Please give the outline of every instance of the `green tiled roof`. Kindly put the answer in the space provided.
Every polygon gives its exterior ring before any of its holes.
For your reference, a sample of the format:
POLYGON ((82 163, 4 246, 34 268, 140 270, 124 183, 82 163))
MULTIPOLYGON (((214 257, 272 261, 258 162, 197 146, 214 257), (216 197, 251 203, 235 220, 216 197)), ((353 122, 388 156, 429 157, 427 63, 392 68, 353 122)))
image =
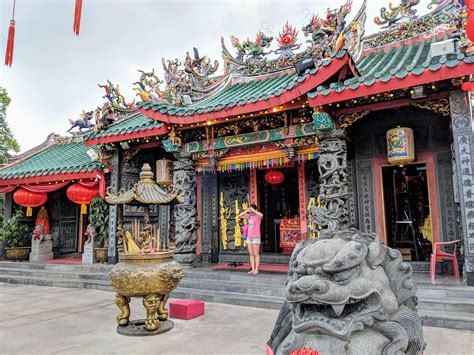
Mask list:
POLYGON ((308 97, 314 98, 320 95, 327 96, 333 91, 341 93, 345 90, 357 90, 361 85, 372 86, 378 80, 382 82, 388 82, 394 78, 402 79, 410 73, 418 76, 427 71, 435 72, 444 66, 451 68, 457 66, 460 62, 470 63, 474 63, 474 57, 467 57, 462 53, 452 53, 431 58, 430 51, 431 42, 422 42, 396 48, 392 47, 386 51, 372 52, 361 59, 355 64, 361 76, 359 76, 349 79, 341 83, 332 83, 328 86, 318 86, 316 90, 308 93, 308 97))
MULTIPOLYGON (((155 112, 159 111, 159 113, 179 116, 199 114, 216 111, 241 105, 242 106, 248 103, 254 103, 260 100, 267 100, 272 97, 277 97, 296 86, 304 81, 308 75, 317 74, 318 68, 306 71, 303 75, 299 76, 293 71, 278 76, 274 76, 251 80, 247 82, 239 82, 231 85, 207 99, 203 101, 190 106, 174 106, 166 103, 156 102, 138 102, 137 106, 147 110, 151 110, 155 112)), ((322 62, 321 67, 325 67, 331 63, 331 60, 322 62)), ((342 51, 337 57, 342 58, 346 51, 342 51)))
POLYGON ((95 131, 88 133, 84 136, 84 140, 88 140, 119 135, 147 130, 150 130, 155 128, 159 128, 163 125, 162 123, 145 117, 141 113, 137 113, 120 121, 111 125, 107 130, 95 131))
POLYGON ((102 167, 98 161, 92 162, 86 151, 92 148, 87 146, 82 142, 70 143, 54 144, 45 149, 26 158, 10 165, 0 170, 0 179, 18 179, 37 176, 42 176, 54 174, 74 173, 85 172, 92 172, 96 169, 102 167))

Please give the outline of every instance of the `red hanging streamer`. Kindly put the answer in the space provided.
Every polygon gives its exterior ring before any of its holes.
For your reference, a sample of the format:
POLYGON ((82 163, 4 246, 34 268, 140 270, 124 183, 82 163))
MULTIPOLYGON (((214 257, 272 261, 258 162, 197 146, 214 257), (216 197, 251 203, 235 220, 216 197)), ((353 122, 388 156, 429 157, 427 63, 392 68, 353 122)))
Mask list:
POLYGON ((75 6, 74 21, 73 29, 74 33, 78 36, 79 35, 81 18, 82 8, 82 0, 76 0, 75 6))
POLYGON ((8 34, 7 44, 5 58, 5 65, 11 67, 13 58, 14 46, 15 24, 14 16, 15 14, 15 10, 16 0, 14 0, 13 9, 12 19, 10 20, 10 24, 8 34))

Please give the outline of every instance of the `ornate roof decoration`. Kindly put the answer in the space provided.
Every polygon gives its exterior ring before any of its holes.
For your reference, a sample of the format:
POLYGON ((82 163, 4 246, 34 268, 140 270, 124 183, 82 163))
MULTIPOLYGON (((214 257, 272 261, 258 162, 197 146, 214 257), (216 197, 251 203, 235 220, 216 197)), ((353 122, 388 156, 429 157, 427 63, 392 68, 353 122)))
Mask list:
POLYGON ((108 100, 94 110, 88 111, 83 111, 79 119, 74 120, 70 119, 69 120, 71 127, 66 131, 76 136, 76 132, 71 132, 74 128, 78 127, 81 134, 83 129, 99 131, 105 130, 113 123, 135 112, 136 112, 135 102, 127 103, 124 97, 120 92, 118 84, 114 86, 108 79, 105 85, 98 84, 99 87, 105 89, 105 95, 101 97, 108 100))
POLYGON ((304 35, 309 38, 307 47, 302 52, 293 53, 302 46, 296 43, 298 32, 295 27, 286 23, 276 40, 278 48, 274 50, 264 50, 269 47, 274 37, 268 36, 261 31, 257 33, 256 41, 247 40, 242 42, 235 36, 231 36, 231 44, 237 51, 237 57, 233 56, 226 47, 223 38, 221 39, 223 56, 228 63, 242 73, 252 75, 273 72, 292 67, 300 59, 310 56, 318 62, 331 58, 341 52, 343 48, 348 48, 351 53, 355 51, 363 34, 366 17, 365 12, 366 0, 362 5, 360 10, 350 25, 346 24, 346 18, 352 8, 352 0, 346 0, 345 4, 336 9, 328 9, 324 18, 320 18, 319 15, 313 15, 308 23, 302 29, 304 35), (279 58, 269 59, 269 54, 277 54, 279 58))
MULTIPOLYGON (((365 50, 391 44, 418 36, 424 34, 426 40, 433 36, 440 37, 453 33, 464 27, 464 21, 468 20, 464 9, 448 0, 438 4, 436 10, 432 12, 414 20, 396 24, 392 26, 386 31, 377 33, 370 36, 365 39, 363 45, 365 50), (441 7, 444 10, 440 11, 441 7)), ((461 46, 465 46, 467 39, 461 33, 461 46)))
POLYGON ((211 77, 219 67, 219 63, 216 59, 212 64, 210 59, 206 56, 201 57, 197 48, 194 47, 192 57, 188 51, 184 60, 180 63, 179 59, 169 60, 162 59, 163 69, 165 73, 164 81, 160 80, 152 69, 151 73, 140 70, 141 75, 139 81, 132 84, 138 86, 133 89, 139 92, 136 94, 141 98, 143 102, 149 102, 154 101, 181 106, 191 105, 205 98, 207 94, 222 84, 228 73, 227 70, 223 75, 211 77), (164 83, 164 88, 159 87, 164 83))
POLYGON ((117 194, 112 187, 108 187, 105 198, 106 202, 110 204, 137 204, 135 203, 144 204, 169 204, 174 201, 182 202, 182 197, 174 187, 170 186, 165 188, 160 187, 155 181, 153 172, 149 164, 145 163, 142 168, 139 181, 136 183, 128 190, 121 189, 117 194))
POLYGON ((378 25, 386 25, 385 28, 387 28, 402 20, 407 20, 407 21, 415 19, 417 10, 413 8, 420 3, 420 0, 402 0, 398 6, 393 6, 392 3, 389 3, 389 10, 386 9, 386 7, 381 8, 380 13, 380 17, 375 17, 374 22, 378 25))

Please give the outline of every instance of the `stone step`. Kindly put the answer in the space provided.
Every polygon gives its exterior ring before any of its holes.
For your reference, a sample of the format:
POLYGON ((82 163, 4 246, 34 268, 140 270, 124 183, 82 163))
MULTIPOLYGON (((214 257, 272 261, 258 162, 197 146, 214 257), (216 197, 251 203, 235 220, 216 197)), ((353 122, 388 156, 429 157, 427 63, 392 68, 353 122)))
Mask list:
POLYGON ((257 275, 250 275, 246 272, 236 271, 230 271, 207 269, 186 269, 185 273, 188 278, 196 279, 233 281, 242 282, 247 282, 271 285, 286 285, 287 275, 283 273, 282 274, 268 273, 261 273, 257 275))
POLYGON ((456 286, 436 285, 425 283, 417 283, 418 289, 417 296, 424 299, 436 299, 455 298, 470 299, 474 299, 474 287, 464 286, 456 286))
POLYGON ((280 309, 284 301, 283 297, 260 295, 252 295, 233 292, 218 291, 186 288, 179 287, 171 293, 171 298, 187 298, 210 302, 229 304, 270 309, 280 309))
POLYGON ((271 296, 284 297, 285 291, 284 285, 272 285, 256 283, 229 281, 209 279, 194 279, 186 277, 178 284, 182 288, 187 288, 214 291, 221 291, 245 294, 260 295, 271 296))
POLYGON ((30 269, 22 268, 18 269, 10 268, 6 268, 0 267, 0 275, 8 276, 12 276, 16 275, 23 276, 40 277, 54 279, 83 279, 90 280, 88 279, 99 280, 109 280, 109 273, 97 272, 93 273, 89 272, 85 272, 65 271, 60 271, 41 269, 30 269))
POLYGON ((45 277, 24 276, 14 275, 10 276, 6 275, 0 275, 0 282, 35 285, 42 286, 62 287, 71 288, 82 288, 102 290, 109 291, 113 290, 111 286, 109 281, 99 280, 89 280, 67 279, 53 279, 45 277))
POLYGON ((49 263, 38 263, 20 262, 0 261, 0 268, 27 269, 48 270, 55 271, 78 272, 88 273, 101 272, 109 272, 113 265, 101 264, 94 264, 90 265, 80 264, 49 263))
POLYGON ((467 314, 474 314, 474 300, 465 298, 452 298, 430 299, 426 299, 420 298, 417 309, 421 310, 436 311, 457 312, 467 314))
POLYGON ((422 318, 423 324, 425 326, 429 326, 445 328, 453 329, 470 330, 474 330, 474 314, 469 314, 457 312, 452 312, 429 310, 419 310, 419 313, 422 318))

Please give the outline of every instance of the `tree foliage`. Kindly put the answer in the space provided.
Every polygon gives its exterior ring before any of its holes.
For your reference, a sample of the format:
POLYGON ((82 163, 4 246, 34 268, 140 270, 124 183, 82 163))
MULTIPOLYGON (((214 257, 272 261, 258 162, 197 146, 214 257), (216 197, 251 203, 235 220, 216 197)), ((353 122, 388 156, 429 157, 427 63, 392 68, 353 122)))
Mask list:
POLYGON ((98 196, 91 201, 90 206, 89 222, 96 227, 97 235, 100 241, 105 244, 107 239, 108 233, 108 206, 100 196, 98 196))
POLYGON ((21 218, 23 218, 23 213, 20 208, 11 218, 5 220, 0 228, 0 241, 6 241, 10 247, 19 247, 26 246, 29 242, 29 237, 27 234, 28 230, 28 226, 20 221, 21 218))
POLYGON ((6 118, 6 112, 7 108, 11 101, 11 100, 4 88, 0 87, 0 166, 7 164, 12 152, 13 153, 17 153, 21 150, 17 141, 16 141, 7 123, 6 118))

